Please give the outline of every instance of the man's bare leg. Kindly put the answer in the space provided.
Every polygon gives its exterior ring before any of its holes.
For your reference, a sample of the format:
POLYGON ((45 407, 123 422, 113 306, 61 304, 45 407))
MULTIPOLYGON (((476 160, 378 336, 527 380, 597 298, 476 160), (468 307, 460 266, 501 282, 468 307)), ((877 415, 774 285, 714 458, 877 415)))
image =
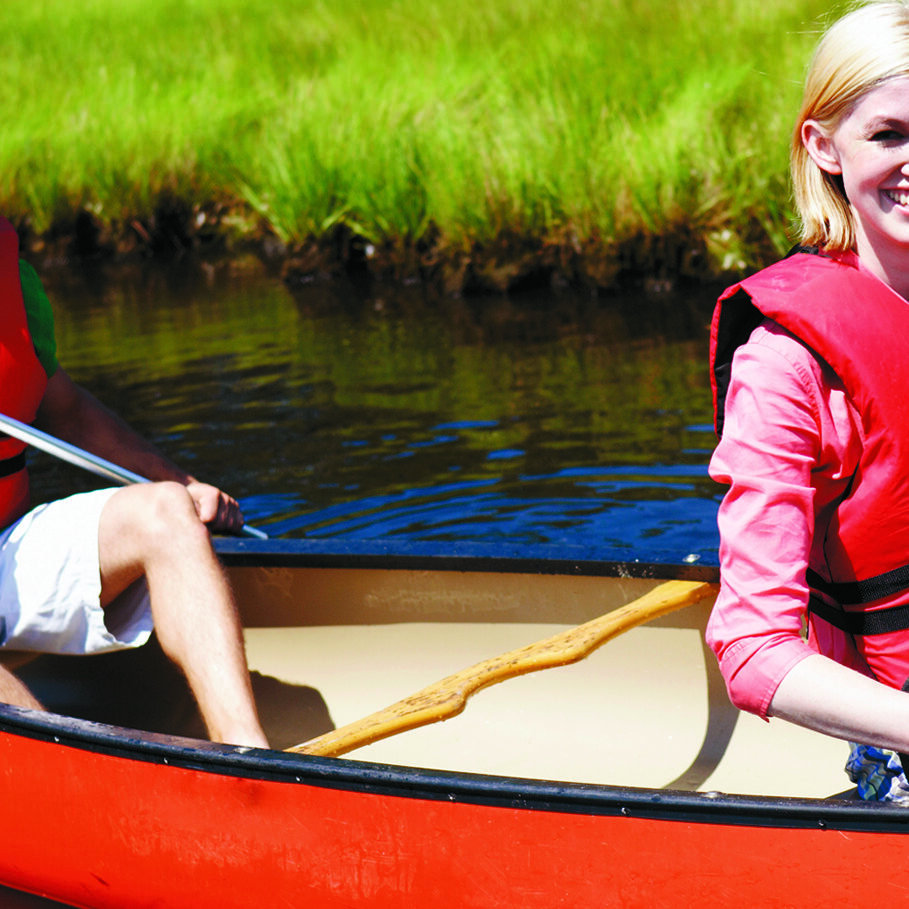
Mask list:
POLYGON ((182 485, 168 482, 126 487, 111 497, 101 514, 99 540, 103 606, 107 607, 129 584, 143 576, 147 579, 156 632, 164 652, 182 669, 197 701, 212 740, 241 745, 269 746, 256 714, 240 625, 233 597, 203 524, 198 520, 192 500, 182 485))
POLYGON ((39 710, 44 709, 24 683, 0 661, 0 702, 11 705, 39 710))

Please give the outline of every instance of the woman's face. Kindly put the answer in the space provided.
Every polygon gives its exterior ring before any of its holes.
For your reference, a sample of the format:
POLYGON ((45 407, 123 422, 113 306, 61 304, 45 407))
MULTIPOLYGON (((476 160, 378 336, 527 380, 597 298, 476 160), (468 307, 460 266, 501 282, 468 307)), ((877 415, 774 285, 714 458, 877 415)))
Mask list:
POLYGON ((874 270, 875 262, 883 268, 885 278, 897 265, 903 273, 909 268, 909 77, 897 77, 879 85, 861 97, 832 133, 825 133, 815 121, 806 121, 802 131, 802 138, 808 152, 817 165, 828 173, 840 175, 854 217, 859 258, 874 270))

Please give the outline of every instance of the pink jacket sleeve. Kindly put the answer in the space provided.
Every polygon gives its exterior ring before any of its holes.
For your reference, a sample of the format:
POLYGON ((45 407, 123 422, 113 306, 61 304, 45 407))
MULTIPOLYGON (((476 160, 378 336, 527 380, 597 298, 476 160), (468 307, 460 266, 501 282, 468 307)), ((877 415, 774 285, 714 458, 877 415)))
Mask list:
POLYGON ((861 448, 860 422, 837 377, 790 334, 773 322, 764 322, 735 355, 726 406, 724 434, 711 460, 710 476, 729 487, 719 510, 721 590, 707 630, 707 641, 716 654, 732 701, 741 708, 765 717, 778 684, 794 665, 818 650, 853 668, 863 669, 850 638, 824 624, 824 640, 807 642, 803 633, 808 597, 805 575, 808 564, 823 565, 822 541, 815 539, 815 527, 823 527, 853 474, 861 448))

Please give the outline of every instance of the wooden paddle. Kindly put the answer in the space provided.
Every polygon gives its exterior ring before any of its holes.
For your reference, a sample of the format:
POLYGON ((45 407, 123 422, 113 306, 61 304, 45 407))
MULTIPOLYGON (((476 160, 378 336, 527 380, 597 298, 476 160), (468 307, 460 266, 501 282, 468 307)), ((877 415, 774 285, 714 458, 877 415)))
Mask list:
MULTIPOLYGON (((60 459, 122 485, 149 483, 148 479, 22 422, 0 413, 0 431, 10 436, 42 450, 60 459)), ((269 539, 264 532, 248 525, 243 525, 240 534, 259 539, 269 539)))
POLYGON ((586 623, 543 640, 489 659, 441 680, 378 712, 286 750, 291 752, 327 756, 338 756, 400 732, 448 719, 462 712, 469 697, 479 690, 510 678, 536 671, 580 661, 609 640, 636 626, 699 601, 718 590, 718 585, 702 582, 668 581, 636 600, 586 623))

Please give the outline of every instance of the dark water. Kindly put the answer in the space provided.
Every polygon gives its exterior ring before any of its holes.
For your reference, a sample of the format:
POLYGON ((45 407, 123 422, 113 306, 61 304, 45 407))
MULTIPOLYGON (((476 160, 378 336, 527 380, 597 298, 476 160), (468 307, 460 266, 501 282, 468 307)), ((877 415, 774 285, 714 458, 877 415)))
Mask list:
MULTIPOLYGON (((69 372, 196 475, 222 485, 241 500, 248 521, 274 536, 420 542, 441 549, 455 541, 584 550, 607 557, 715 561, 717 489, 705 471, 713 442, 706 363, 707 328, 713 293, 605 298, 565 295, 509 300, 426 300, 418 288, 363 294, 346 285, 308 285, 292 291, 260 275, 222 277, 188 266, 181 271, 136 273, 120 278, 62 272, 44 275, 56 310, 60 359, 69 372)), ((34 459, 35 492, 44 499, 98 484, 92 477, 40 455, 34 459)))

